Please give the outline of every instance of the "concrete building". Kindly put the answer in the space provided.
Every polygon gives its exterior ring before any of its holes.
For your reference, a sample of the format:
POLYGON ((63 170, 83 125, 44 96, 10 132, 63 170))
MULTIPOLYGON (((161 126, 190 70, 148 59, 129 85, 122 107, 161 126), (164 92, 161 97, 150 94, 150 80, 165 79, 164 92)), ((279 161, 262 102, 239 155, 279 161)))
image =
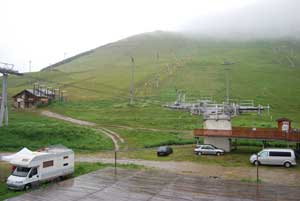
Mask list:
MULTIPOLYGON (((219 115, 208 115, 204 116, 204 120, 203 125, 204 129, 213 130, 232 130, 231 120, 230 116, 223 114, 219 115)), ((211 144, 219 148, 221 148, 225 150, 227 152, 231 151, 231 140, 230 138, 218 137, 211 137, 208 136, 204 137, 204 143, 207 144, 211 144)))

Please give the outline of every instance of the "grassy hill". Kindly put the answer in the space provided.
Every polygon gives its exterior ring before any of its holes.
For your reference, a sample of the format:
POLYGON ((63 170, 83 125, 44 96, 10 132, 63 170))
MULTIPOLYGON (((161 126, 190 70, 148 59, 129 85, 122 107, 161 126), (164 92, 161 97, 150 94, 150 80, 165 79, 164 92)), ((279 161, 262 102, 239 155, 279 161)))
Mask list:
POLYGON ((90 128, 77 126, 70 123, 60 121, 40 116, 37 112, 32 112, 21 113, 23 112, 10 111, 10 119, 9 126, 0 128, 0 151, 16 151, 26 147, 32 150, 35 150, 52 145, 62 144, 76 151, 85 152, 93 152, 107 150, 113 150, 113 143, 111 139, 102 133, 94 129, 90 128))
POLYGON ((283 116, 292 118, 297 125, 300 120, 300 42, 288 39, 268 40, 253 40, 241 41, 201 38, 196 39, 182 34, 157 31, 134 36, 100 47, 44 69, 40 72, 27 74, 22 77, 11 77, 9 81, 9 94, 11 95, 25 88, 31 88, 33 83, 38 81, 43 84, 54 87, 59 87, 67 92, 68 102, 52 105, 51 109, 68 115, 96 122, 102 124, 117 124, 144 127, 153 127, 183 129, 190 129, 200 125, 199 117, 192 117, 187 113, 172 111, 160 107, 167 101, 174 101, 176 97, 176 89, 185 90, 188 99, 196 99, 202 96, 211 96, 220 101, 224 100, 225 92, 225 68, 230 68, 230 78, 231 82, 230 89, 231 97, 237 99, 252 99, 261 104, 271 104, 271 117, 267 116, 259 117, 252 115, 240 116, 232 122, 237 125, 266 126, 264 127, 274 126, 274 119, 283 116), (128 106, 130 82, 131 55, 135 60, 135 77, 136 91, 138 103, 134 106, 128 106), (221 64, 225 61, 235 62, 227 66, 221 64))

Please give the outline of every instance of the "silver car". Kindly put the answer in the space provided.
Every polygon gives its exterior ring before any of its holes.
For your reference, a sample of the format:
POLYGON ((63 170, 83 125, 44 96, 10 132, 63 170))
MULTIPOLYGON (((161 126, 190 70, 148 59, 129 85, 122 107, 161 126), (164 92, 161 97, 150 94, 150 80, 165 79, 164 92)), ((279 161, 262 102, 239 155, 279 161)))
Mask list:
POLYGON ((209 144, 204 144, 202 145, 197 145, 197 146, 194 150, 195 154, 200 155, 204 154, 211 155, 215 155, 220 156, 218 155, 222 155, 226 152, 222 149, 218 148, 213 145, 209 144))
POLYGON ((264 149, 257 154, 253 154, 250 158, 250 162, 255 165, 261 165, 259 164, 266 165, 282 165, 288 168, 292 166, 292 165, 296 165, 296 159, 294 151, 291 149, 264 149))

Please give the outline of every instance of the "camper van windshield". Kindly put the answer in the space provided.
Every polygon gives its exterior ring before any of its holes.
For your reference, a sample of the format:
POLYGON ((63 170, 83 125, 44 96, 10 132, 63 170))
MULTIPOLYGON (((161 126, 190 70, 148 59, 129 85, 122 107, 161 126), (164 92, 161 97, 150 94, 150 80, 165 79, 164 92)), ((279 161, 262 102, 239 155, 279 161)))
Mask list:
POLYGON ((13 171, 12 175, 20 177, 26 177, 28 174, 31 168, 22 167, 18 167, 13 171))

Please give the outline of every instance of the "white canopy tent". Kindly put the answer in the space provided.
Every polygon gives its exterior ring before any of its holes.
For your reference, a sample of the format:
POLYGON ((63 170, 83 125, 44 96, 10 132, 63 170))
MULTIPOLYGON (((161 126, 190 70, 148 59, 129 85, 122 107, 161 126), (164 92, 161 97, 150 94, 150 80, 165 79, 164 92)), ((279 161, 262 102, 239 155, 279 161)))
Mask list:
POLYGON ((14 154, 6 156, 2 156, 1 159, 3 161, 10 162, 15 159, 24 157, 25 156, 32 156, 33 154, 33 152, 28 149, 26 147, 22 149, 18 152, 14 154))

